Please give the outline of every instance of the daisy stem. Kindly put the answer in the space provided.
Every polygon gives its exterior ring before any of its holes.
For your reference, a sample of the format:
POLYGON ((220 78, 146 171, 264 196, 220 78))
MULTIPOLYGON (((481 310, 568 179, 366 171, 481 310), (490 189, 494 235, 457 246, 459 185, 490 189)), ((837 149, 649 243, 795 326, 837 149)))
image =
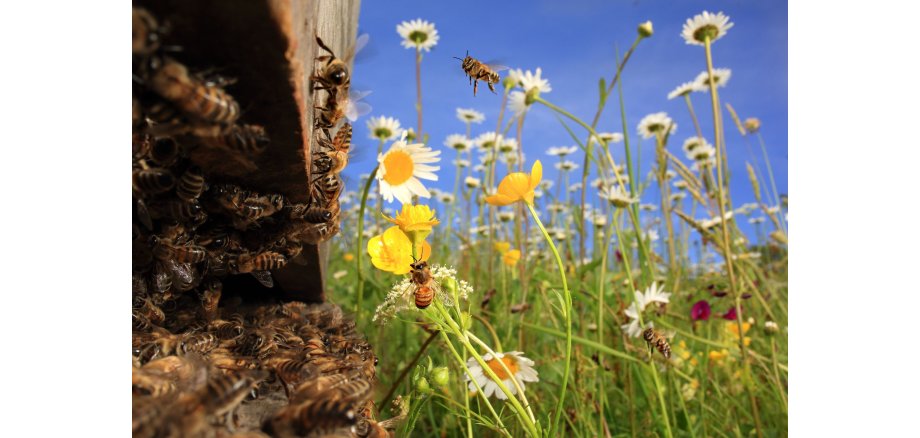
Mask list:
POLYGON ((702 131, 697 117, 694 110, 689 94, 691 93, 686 93, 688 94, 684 94, 685 101, 696 131, 699 138, 702 139, 703 137, 702 131))
MULTIPOLYGON (((467 350, 481 366, 485 374, 493 381, 509 400, 517 414, 519 420, 531 436, 536 437, 540 436, 534 423, 528 416, 524 408, 513 394, 485 361, 475 348, 469 341, 472 334, 459 326, 450 316, 439 301, 435 300, 433 304, 444 319, 446 325, 457 337, 467 350)), ((470 372, 471 380, 475 380, 470 372)))
POLYGON ((422 56, 420 47, 416 47, 416 56, 415 58, 417 99, 416 108, 418 116, 418 128, 417 137, 419 141, 424 141, 422 134, 423 131, 422 126, 423 117, 422 116, 422 100, 421 77, 421 64, 422 56))
MULTIPOLYGON (((525 393, 524 389, 514 374, 502 360, 497 360, 500 365, 506 374, 510 376, 513 383, 523 402, 531 421, 535 423, 536 421, 525 393)), ((472 340, 479 345, 495 358, 497 358, 496 353, 486 344, 472 333, 466 330, 466 335, 472 340)))
POLYGON ((764 159, 773 192, 773 196, 777 207, 779 210, 780 223, 784 234, 787 234, 785 221, 782 204, 779 197, 770 160, 761 134, 758 131, 757 135, 764 159))
POLYGON ((668 182, 667 175, 668 160, 665 152, 665 141, 664 137, 660 135, 656 135, 656 148, 658 155, 659 169, 657 173, 658 181, 660 192, 662 214, 668 235, 668 248, 669 264, 672 276, 677 270, 677 259, 674 235, 674 231, 670 209, 670 186, 668 182))
POLYGON ((725 215, 725 202, 724 195, 725 191, 722 168, 722 164, 724 148, 723 139, 721 132, 721 115, 719 109, 718 96, 715 82, 710 78, 714 77, 711 44, 711 39, 707 36, 704 41, 710 92, 711 97, 716 145, 718 179, 717 183, 718 191, 718 206, 722 223, 721 227, 724 247, 724 256, 730 282, 731 291, 735 299, 736 319, 739 334, 738 338, 739 346, 743 358, 745 375, 745 387, 749 396, 758 438, 763 436, 757 403, 751 384, 751 370, 747 351, 743 341, 742 312, 740 302, 741 297, 736 284, 734 273, 729 229, 725 215))
MULTIPOLYGON (((568 288, 564 265, 557 249, 541 221, 531 202, 527 204, 532 216, 537 224, 554 255, 562 282, 564 294, 565 308, 566 342, 566 349, 564 373, 558 403, 550 427, 548 436, 554 436, 553 433, 556 429, 564 406, 566 391, 571 369, 572 355, 572 300, 570 292, 568 288)), ((538 96, 537 101, 543 101, 538 96)))
MULTIPOLYGON (((503 423, 499 414, 495 410, 481 388, 476 381, 473 374, 466 365, 466 361, 462 359, 445 331, 439 331, 445 343, 449 348, 455 359, 471 381, 484 402, 487 408, 495 419, 501 429, 507 433, 507 428, 503 423)), ((469 397, 463 397, 467 400, 467 405, 469 397)), ((472 431, 471 425, 468 430, 472 431)), ((472 432, 469 433, 472 437, 472 432)))
POLYGON ((356 271, 358 279, 358 290, 355 311, 360 318, 362 307, 364 291, 364 278, 361 263, 363 251, 362 246, 364 223, 364 214, 366 206, 368 194, 377 172, 380 166, 374 168, 367 180, 363 189, 360 207, 358 216, 357 235, 356 239, 357 243, 355 258, 356 264, 356 271))

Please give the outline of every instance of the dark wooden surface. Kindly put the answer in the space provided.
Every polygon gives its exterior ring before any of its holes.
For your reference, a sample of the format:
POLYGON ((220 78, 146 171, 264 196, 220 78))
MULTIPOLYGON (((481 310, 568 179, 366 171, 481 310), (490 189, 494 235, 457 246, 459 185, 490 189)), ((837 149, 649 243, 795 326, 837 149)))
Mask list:
MULTIPOLYGON (((263 125, 272 141, 270 147, 255 160, 256 169, 246 169, 214 151, 203 148, 192 157, 216 180, 235 183, 254 190, 283 194, 293 202, 307 202, 309 190, 314 96, 310 89, 309 77, 315 67, 315 57, 320 54, 314 39, 317 33, 339 56, 355 41, 360 0, 158 0, 134 2, 136 6, 146 7, 170 28, 166 44, 175 46, 173 55, 193 71, 220 75, 236 81, 224 88, 239 102, 242 112, 240 123, 263 125)), ((301 255, 273 274, 278 285, 288 297, 308 302, 323 302, 327 244, 305 246, 301 255)))

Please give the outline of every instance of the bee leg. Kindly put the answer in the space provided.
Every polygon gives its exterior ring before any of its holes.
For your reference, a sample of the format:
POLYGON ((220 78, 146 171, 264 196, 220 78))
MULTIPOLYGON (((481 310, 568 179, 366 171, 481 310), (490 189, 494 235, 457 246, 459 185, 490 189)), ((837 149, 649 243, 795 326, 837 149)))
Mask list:
POLYGON ((488 87, 493 94, 496 94, 496 92, 492 82, 487 82, 488 86, 488 87))
POLYGON ((476 81, 475 79, 473 85, 474 91, 474 95, 475 97, 476 93, 478 85, 478 78, 476 81))

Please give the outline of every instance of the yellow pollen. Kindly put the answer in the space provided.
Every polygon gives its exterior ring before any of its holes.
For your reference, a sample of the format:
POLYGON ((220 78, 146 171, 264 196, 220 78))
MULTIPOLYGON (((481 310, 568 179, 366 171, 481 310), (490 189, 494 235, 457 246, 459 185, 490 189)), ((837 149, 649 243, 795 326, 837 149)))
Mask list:
MULTIPOLYGON (((493 358, 486 362, 489 367, 496 375, 499 379, 504 380, 510 378, 511 376, 507 374, 498 359, 493 358)), ((500 359, 505 365, 511 371, 512 375, 518 373, 518 367, 513 356, 506 356, 500 359)))
POLYGON ((403 184, 412 177, 414 169, 414 164, 410 155, 401 151, 393 151, 386 155, 383 164, 386 170, 384 180, 391 185, 395 186, 403 184))

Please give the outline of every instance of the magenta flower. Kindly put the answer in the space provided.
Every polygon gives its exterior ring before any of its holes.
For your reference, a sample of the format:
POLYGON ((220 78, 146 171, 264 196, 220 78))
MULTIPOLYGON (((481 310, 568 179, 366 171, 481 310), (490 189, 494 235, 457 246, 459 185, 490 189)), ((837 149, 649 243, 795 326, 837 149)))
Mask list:
POLYGON ((710 316, 711 312, 711 308, 709 304, 706 300, 700 300, 693 305, 691 311, 691 320, 695 321, 702 320, 708 320, 710 316))
POLYGON ((737 318, 737 314, 736 310, 733 306, 729 311, 722 315, 722 318, 728 320, 736 320, 737 318))

